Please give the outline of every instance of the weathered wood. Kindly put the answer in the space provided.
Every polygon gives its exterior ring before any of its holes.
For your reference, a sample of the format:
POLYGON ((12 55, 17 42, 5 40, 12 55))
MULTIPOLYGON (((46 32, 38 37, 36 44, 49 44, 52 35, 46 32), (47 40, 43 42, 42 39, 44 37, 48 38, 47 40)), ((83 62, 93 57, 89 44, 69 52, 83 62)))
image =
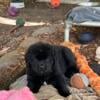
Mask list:
MULTIPOLYGON (((16 20, 8 18, 0 17, 0 24, 12 25, 16 25, 16 20)), ((41 26, 49 23, 39 22, 28 22, 26 21, 24 25, 25 26, 41 26)))

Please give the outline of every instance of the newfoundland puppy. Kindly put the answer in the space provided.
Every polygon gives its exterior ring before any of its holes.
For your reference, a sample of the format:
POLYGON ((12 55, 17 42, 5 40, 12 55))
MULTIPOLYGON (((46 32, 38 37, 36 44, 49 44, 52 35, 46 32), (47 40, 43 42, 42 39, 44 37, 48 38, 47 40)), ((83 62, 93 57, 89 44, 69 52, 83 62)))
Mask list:
POLYGON ((25 57, 27 73, 28 86, 34 93, 38 92, 42 84, 45 82, 48 84, 52 84, 58 91, 62 96, 66 96, 70 95, 69 87, 69 80, 71 76, 75 73, 79 72, 76 66, 76 61, 74 56, 70 49, 67 48, 62 46, 52 45, 45 43, 38 42, 38 43, 31 45, 27 51, 25 57))

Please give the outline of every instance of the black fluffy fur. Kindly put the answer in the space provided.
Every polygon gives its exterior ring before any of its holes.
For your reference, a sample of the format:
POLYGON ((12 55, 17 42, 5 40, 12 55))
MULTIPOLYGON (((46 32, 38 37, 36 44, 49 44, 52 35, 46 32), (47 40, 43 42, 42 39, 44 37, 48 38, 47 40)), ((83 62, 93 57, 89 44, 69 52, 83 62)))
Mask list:
POLYGON ((70 95, 69 88, 68 89, 69 84, 69 80, 71 76, 75 73, 79 72, 76 66, 76 61, 74 56, 70 49, 66 48, 67 47, 52 45, 48 44, 39 42, 40 43, 33 44, 33 45, 29 47, 28 51, 26 53, 25 58, 27 70, 27 74, 28 86, 34 93, 38 92, 41 86, 46 80, 47 84, 52 84, 58 91, 62 96, 66 96, 70 95))

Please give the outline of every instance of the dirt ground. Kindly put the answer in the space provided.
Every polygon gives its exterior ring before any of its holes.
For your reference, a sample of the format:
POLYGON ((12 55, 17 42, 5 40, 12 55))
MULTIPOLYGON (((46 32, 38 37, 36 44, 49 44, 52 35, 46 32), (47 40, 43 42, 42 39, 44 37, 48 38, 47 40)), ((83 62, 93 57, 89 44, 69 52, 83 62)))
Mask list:
MULTIPOLYGON (((8 9, 4 9, 0 11, 0 16, 2 16, 14 19, 19 17, 23 17, 24 19, 28 21, 39 22, 44 22, 52 24, 55 24, 66 21, 65 20, 65 16, 68 11, 76 5, 62 5, 58 8, 55 9, 51 8, 49 4, 45 3, 37 3, 34 5, 29 5, 25 8, 20 10, 20 12, 18 16, 16 17, 12 17, 8 15, 7 10, 8 9)), ((11 26, 5 25, 0 24, 0 50, 4 49, 2 48, 10 47, 10 50, 12 50, 16 49, 22 40, 26 37, 31 36, 31 35, 34 31, 36 29, 43 26, 31 27, 24 27, 20 28, 12 33, 10 33, 10 30, 15 26, 11 26)), ((93 32, 95 36, 95 40, 91 43, 86 45, 81 45, 81 49, 82 53, 86 55, 87 59, 91 62, 94 61, 95 51, 98 46, 100 46, 100 29, 98 28, 93 28, 79 27, 75 27, 75 30, 72 30, 70 38, 71 41, 74 42, 78 43, 77 40, 77 36, 83 31, 89 31, 93 32)), ((48 34, 47 36, 44 35, 38 37, 41 39, 45 39, 49 42, 53 43, 58 44, 62 42, 63 42, 64 38, 64 26, 63 29, 59 30, 59 32, 54 33, 51 35, 48 34)))
MULTIPOLYGON (((54 24, 54 23, 58 23, 60 21, 64 20, 66 12, 71 8, 73 7, 70 5, 63 5, 56 9, 52 9, 46 2, 46 4, 42 3, 43 4, 37 3, 34 5, 29 5, 29 6, 25 8, 20 10, 20 12, 18 16, 14 17, 9 16, 7 12, 7 9, 3 9, 0 13, 0 15, 5 17, 14 19, 20 17, 21 17, 28 21, 39 22, 44 22, 54 24)), ((9 33, 10 31, 13 27, 13 26, 4 25, 0 24, 0 49, 1 49, 6 46, 11 46, 11 44, 14 44, 15 47, 13 48, 15 48, 17 44, 13 42, 16 42, 20 40, 20 36, 21 37, 24 35, 29 35, 33 34, 31 33, 35 31, 33 30, 42 26, 34 27, 23 27, 19 29, 12 33, 9 33)))

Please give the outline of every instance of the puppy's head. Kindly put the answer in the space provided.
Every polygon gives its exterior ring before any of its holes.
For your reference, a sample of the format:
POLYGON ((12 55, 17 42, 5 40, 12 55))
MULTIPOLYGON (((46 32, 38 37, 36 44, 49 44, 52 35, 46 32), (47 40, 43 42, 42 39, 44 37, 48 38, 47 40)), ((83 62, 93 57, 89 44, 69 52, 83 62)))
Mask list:
POLYGON ((34 57, 34 61, 32 63, 32 69, 37 75, 41 76, 45 76, 51 73, 52 73, 53 62, 53 58, 52 53, 51 45, 44 43, 38 43, 34 45, 33 45, 32 49, 33 48, 31 56, 34 56, 33 59, 34 57))

